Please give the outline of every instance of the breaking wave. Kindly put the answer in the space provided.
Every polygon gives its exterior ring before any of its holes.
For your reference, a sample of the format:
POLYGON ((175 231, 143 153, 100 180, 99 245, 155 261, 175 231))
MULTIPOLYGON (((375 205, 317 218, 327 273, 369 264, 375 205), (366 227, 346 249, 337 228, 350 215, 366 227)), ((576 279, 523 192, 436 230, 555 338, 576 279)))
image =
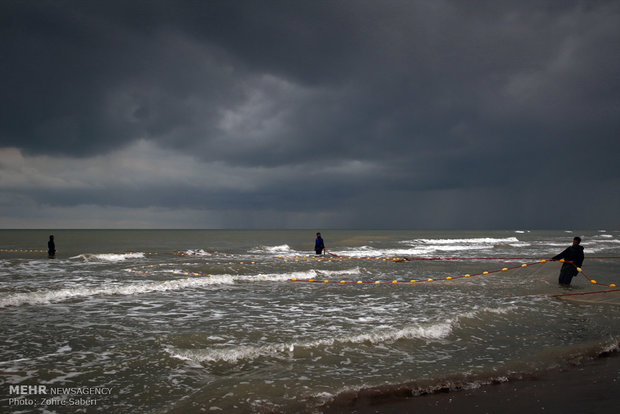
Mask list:
POLYGON ((174 291, 189 288, 194 288, 212 285, 231 284, 238 282, 273 281, 277 282, 286 281, 292 278, 309 279, 327 275, 331 276, 360 274, 359 268, 355 268, 338 271, 321 271, 311 270, 303 272, 274 274, 234 275, 227 274, 211 275, 190 275, 196 277, 163 281, 144 282, 102 287, 55 289, 57 290, 44 290, 22 293, 15 293, 0 299, 0 308, 9 306, 36 305, 54 303, 79 298, 110 295, 135 295, 154 292, 174 291))
POLYGON ((290 246, 286 244, 274 246, 260 246, 256 248, 249 251, 251 253, 255 253, 255 254, 259 253, 278 254, 289 254, 295 251, 290 248, 290 246))
POLYGON ((354 333, 328 338, 296 342, 272 344, 259 346, 249 345, 241 345, 224 348, 183 349, 170 346, 164 348, 172 357, 195 363, 236 363, 240 361, 250 361, 258 358, 271 357, 294 356, 296 350, 302 352, 315 350, 322 347, 330 347, 336 345, 347 345, 368 344, 372 346, 395 343, 400 340, 406 340, 421 339, 430 341, 445 339, 451 335, 455 327, 459 327, 463 320, 475 319, 485 313, 503 314, 515 310, 514 305, 502 308, 482 308, 440 322, 411 325, 399 328, 381 327, 362 333, 354 333))
POLYGON ((527 247, 529 243, 521 241, 515 237, 507 237, 505 238, 472 238, 450 239, 421 239, 405 240, 398 242, 404 247, 394 248, 387 248, 381 249, 368 246, 363 246, 339 252, 338 255, 347 256, 372 257, 379 256, 425 256, 449 253, 454 253, 474 251, 491 250, 501 248, 527 247))
POLYGON ((131 259, 140 259, 145 257, 145 253, 141 252, 132 252, 130 253, 115 253, 93 254, 88 253, 72 257, 70 258, 73 259, 81 260, 85 262, 113 262, 111 263, 122 262, 131 259))
POLYGON ((178 251, 177 250, 176 255, 181 257, 184 256, 195 256, 199 257, 206 256, 211 256, 212 254, 208 252, 203 249, 188 249, 183 251, 178 251))
POLYGON ((393 343, 401 339, 418 339, 437 340, 449 336, 452 332, 455 320, 449 320, 444 322, 422 326, 408 326, 398 329, 392 328, 376 329, 367 333, 347 335, 311 341, 294 342, 289 344, 282 343, 261 346, 243 345, 222 349, 180 349, 168 346, 166 350, 172 357, 199 363, 205 362, 214 363, 220 362, 233 363, 243 360, 252 360, 262 357, 275 357, 293 353, 297 349, 306 349, 310 350, 322 347, 327 347, 335 345, 360 344, 366 343, 373 345, 388 343, 393 343))
POLYGON ((0 308, 10 306, 33 305, 47 304, 80 298, 109 295, 131 295, 155 292, 173 291, 188 288, 199 287, 218 284, 232 284, 234 281, 234 277, 229 275, 219 275, 216 277, 208 277, 192 278, 154 282, 147 282, 104 287, 80 288, 72 288, 53 290, 45 290, 23 293, 13 294, 0 299, 0 308))

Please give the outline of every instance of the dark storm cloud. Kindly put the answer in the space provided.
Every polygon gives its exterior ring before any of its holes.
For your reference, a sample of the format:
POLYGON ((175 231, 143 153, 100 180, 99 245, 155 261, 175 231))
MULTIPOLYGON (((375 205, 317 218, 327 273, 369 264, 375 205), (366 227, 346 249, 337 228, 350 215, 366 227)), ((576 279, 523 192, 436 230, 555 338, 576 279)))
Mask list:
POLYGON ((343 78, 347 74, 333 66, 336 60, 345 61, 337 35, 329 36, 321 42, 321 27, 330 26, 329 8, 277 3, 264 5, 257 2, 4 2, 2 54, 5 58, 1 76, 6 79, 2 109, 7 116, 2 124, 2 144, 21 147, 34 152, 55 152, 76 155, 87 155, 111 149, 135 139, 145 137, 184 146, 188 140, 202 142, 216 139, 221 132, 216 127, 221 112, 247 98, 254 91, 250 85, 266 74, 281 75, 296 81, 316 83, 323 79, 343 78))
MULTIPOLYGON (((79 188, 31 189, 30 197, 52 203, 133 206, 248 208, 303 211, 356 204, 358 224, 380 223, 388 202, 399 213, 383 222, 395 227, 403 217, 438 212, 437 223, 458 223, 466 218, 473 226, 496 214, 493 225, 526 225, 541 212, 526 213, 527 203, 498 201, 515 195, 545 206, 548 221, 559 207, 554 200, 563 195, 548 188, 562 185, 582 189, 594 181, 617 189, 620 118, 620 60, 618 56, 620 7, 616 1, 478 2, 443 1, 185 1, 77 2, 5 1, 0 4, 1 44, 0 147, 18 147, 25 155, 79 158, 106 156, 142 141, 197 160, 247 170, 247 176, 261 178, 253 188, 206 188, 181 180, 149 185, 136 174, 133 185, 99 184, 98 191, 79 188), (445 206, 486 194, 489 206, 476 213, 445 206), (356 165, 353 173, 331 167, 356 165), (264 171, 270 169, 281 172, 280 178, 264 171)), ((589 187, 590 203, 597 205, 607 196, 589 187)), ((151 162, 167 164, 161 156, 151 162)))

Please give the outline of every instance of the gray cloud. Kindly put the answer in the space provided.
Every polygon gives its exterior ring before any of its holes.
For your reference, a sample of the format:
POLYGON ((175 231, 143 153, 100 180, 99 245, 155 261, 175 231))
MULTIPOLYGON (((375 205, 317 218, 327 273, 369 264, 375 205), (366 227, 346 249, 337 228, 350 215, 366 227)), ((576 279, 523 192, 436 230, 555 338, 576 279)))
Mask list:
MULTIPOLYGON (((218 218, 203 220, 205 226, 260 222, 262 216, 275 225, 298 226, 313 225, 395 227, 617 226, 618 200, 608 196, 617 189, 620 118, 620 60, 618 56, 620 7, 615 1, 479 2, 474 6, 448 1, 255 2, 251 1, 1 2, 0 76, 2 80, 0 138, 1 203, 9 210, 26 199, 60 208, 87 205, 121 209, 207 209, 218 218), (572 198, 587 194, 576 213, 569 208, 572 198), (146 168, 136 169, 123 154, 132 154, 146 168)), ((19 222, 17 208, 6 224, 19 222)))

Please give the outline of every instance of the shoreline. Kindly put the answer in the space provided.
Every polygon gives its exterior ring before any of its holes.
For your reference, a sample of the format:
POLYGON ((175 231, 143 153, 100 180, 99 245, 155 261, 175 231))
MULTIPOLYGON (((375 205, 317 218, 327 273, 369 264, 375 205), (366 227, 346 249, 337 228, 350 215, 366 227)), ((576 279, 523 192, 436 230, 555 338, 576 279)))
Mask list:
POLYGON ((417 395, 412 395, 412 389, 404 386, 400 389, 389 392, 382 392, 378 389, 367 390, 338 396, 331 402, 319 408, 322 413, 349 413, 353 414, 422 412, 426 414, 451 413, 524 413, 564 413, 569 412, 607 414, 616 413, 620 404, 620 356, 618 352, 603 352, 598 356, 577 365, 570 365, 534 375, 515 376, 504 382, 496 381, 471 389, 458 389, 452 390, 447 387, 439 388, 431 392, 422 392, 417 395))

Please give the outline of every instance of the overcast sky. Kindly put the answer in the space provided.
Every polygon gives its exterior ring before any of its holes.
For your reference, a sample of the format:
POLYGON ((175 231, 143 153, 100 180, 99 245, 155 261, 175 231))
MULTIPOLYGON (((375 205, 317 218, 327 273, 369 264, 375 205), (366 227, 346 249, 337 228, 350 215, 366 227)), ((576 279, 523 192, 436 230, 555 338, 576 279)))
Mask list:
POLYGON ((620 229, 620 1, 312 0, 130 1, 34 1, 0 0, 0 228, 271 228, 550 229, 620 229))

